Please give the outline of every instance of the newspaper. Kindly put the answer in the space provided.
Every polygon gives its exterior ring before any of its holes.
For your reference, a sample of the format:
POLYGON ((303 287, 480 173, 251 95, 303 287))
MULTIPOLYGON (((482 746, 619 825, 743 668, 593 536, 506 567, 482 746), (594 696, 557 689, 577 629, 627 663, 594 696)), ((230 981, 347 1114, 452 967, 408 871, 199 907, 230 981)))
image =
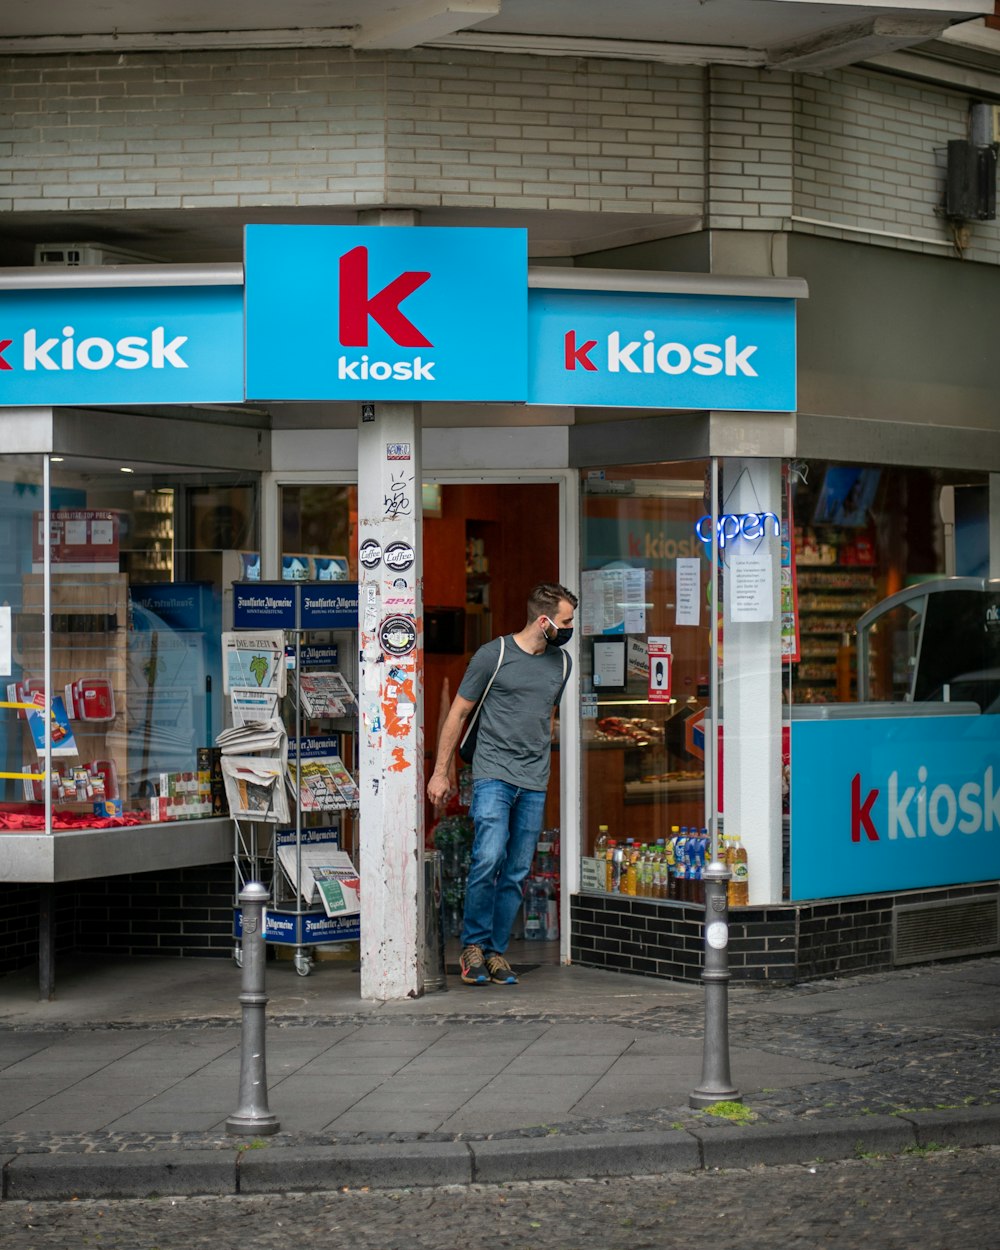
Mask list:
POLYGON ((318 891, 328 915, 356 913, 359 909, 359 883, 358 874, 348 854, 325 846, 301 846, 298 850, 294 844, 278 846, 278 854, 282 869, 307 906, 313 903, 318 891))
POLYGON ((232 818, 283 824, 290 820, 285 781, 285 768, 282 760, 256 756, 240 756, 222 755, 222 770, 230 813, 232 818))
POLYGON ((303 710, 309 717, 343 717, 354 702, 354 695, 344 676, 338 672, 319 672, 317 673, 302 673, 299 679, 299 688, 303 710))
POLYGON ((285 635, 283 630, 261 630, 263 631, 224 632, 222 636, 224 667, 224 692, 229 693, 233 687, 260 690, 273 690, 278 697, 285 697, 287 685, 287 668, 285 652, 285 635))

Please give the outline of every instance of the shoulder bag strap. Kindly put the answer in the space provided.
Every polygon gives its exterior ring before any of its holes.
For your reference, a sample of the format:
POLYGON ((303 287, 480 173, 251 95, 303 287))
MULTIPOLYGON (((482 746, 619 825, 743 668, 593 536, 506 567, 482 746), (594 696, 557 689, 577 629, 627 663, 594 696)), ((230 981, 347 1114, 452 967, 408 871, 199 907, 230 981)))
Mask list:
POLYGON ((503 663, 505 651, 505 642, 502 634, 499 638, 500 650, 496 667, 487 685, 471 713, 466 723, 462 738, 463 744, 472 729, 477 719, 491 687, 503 663))

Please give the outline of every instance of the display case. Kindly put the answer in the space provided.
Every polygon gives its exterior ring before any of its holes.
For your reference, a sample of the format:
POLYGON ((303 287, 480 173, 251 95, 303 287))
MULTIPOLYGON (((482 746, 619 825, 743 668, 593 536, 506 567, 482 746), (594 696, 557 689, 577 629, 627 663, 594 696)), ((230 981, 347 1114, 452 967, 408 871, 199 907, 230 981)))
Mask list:
POLYGON ((135 581, 172 581, 175 569, 175 507, 174 490, 169 487, 149 490, 137 490, 132 493, 132 505, 126 524, 123 528, 122 557, 126 569, 135 581))
POLYGON ((851 700, 857 696, 855 641, 857 621, 878 599, 873 548, 867 536, 848 531, 819 527, 799 530, 796 537, 797 589, 800 647, 792 694, 800 702, 827 702, 851 700))
POLYGON ((610 829, 612 838, 629 837, 645 844, 669 837, 672 825, 702 825, 704 808, 704 772, 700 731, 704 702, 694 698, 680 702, 656 703, 624 696, 596 702, 597 717, 584 719, 582 741, 590 783, 590 801, 593 821, 610 829))

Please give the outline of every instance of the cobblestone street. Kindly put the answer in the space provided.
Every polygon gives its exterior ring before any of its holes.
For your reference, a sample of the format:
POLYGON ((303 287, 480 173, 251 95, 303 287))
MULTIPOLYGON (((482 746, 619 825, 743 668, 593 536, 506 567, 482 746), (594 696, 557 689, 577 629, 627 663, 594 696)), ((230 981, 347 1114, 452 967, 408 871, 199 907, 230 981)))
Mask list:
POLYGON ((492 1250, 501 1247, 544 1247, 548 1250, 641 1250, 645 1247, 682 1247, 686 1250, 854 1250, 863 1245, 866 1250, 949 1250, 994 1244, 1000 1209, 1000 1148, 959 1151, 932 1150, 893 1158, 869 1158, 838 1163, 605 1181, 547 1182, 418 1190, 355 1191, 262 1198, 199 1198, 109 1202, 7 1203, 0 1206, 0 1239, 6 1250, 42 1250, 68 1246, 156 1250, 210 1246, 218 1250, 254 1245, 262 1250, 284 1250, 289 1244, 346 1245, 365 1250, 492 1250))

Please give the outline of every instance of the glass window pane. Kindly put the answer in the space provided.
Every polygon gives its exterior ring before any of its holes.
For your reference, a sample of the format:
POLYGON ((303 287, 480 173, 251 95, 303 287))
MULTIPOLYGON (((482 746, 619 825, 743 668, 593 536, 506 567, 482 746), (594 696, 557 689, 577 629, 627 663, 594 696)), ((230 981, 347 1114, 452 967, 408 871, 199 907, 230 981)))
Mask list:
POLYGON ((633 842, 643 862, 653 861, 652 869, 638 870, 635 891, 639 896, 666 897, 665 879, 656 862, 660 852, 655 848, 685 827, 700 835, 706 824, 704 805, 704 714, 709 689, 708 562, 694 527, 706 512, 704 461, 608 469, 600 477, 582 474, 580 653, 582 706, 582 854, 591 859, 599 838, 633 842))

